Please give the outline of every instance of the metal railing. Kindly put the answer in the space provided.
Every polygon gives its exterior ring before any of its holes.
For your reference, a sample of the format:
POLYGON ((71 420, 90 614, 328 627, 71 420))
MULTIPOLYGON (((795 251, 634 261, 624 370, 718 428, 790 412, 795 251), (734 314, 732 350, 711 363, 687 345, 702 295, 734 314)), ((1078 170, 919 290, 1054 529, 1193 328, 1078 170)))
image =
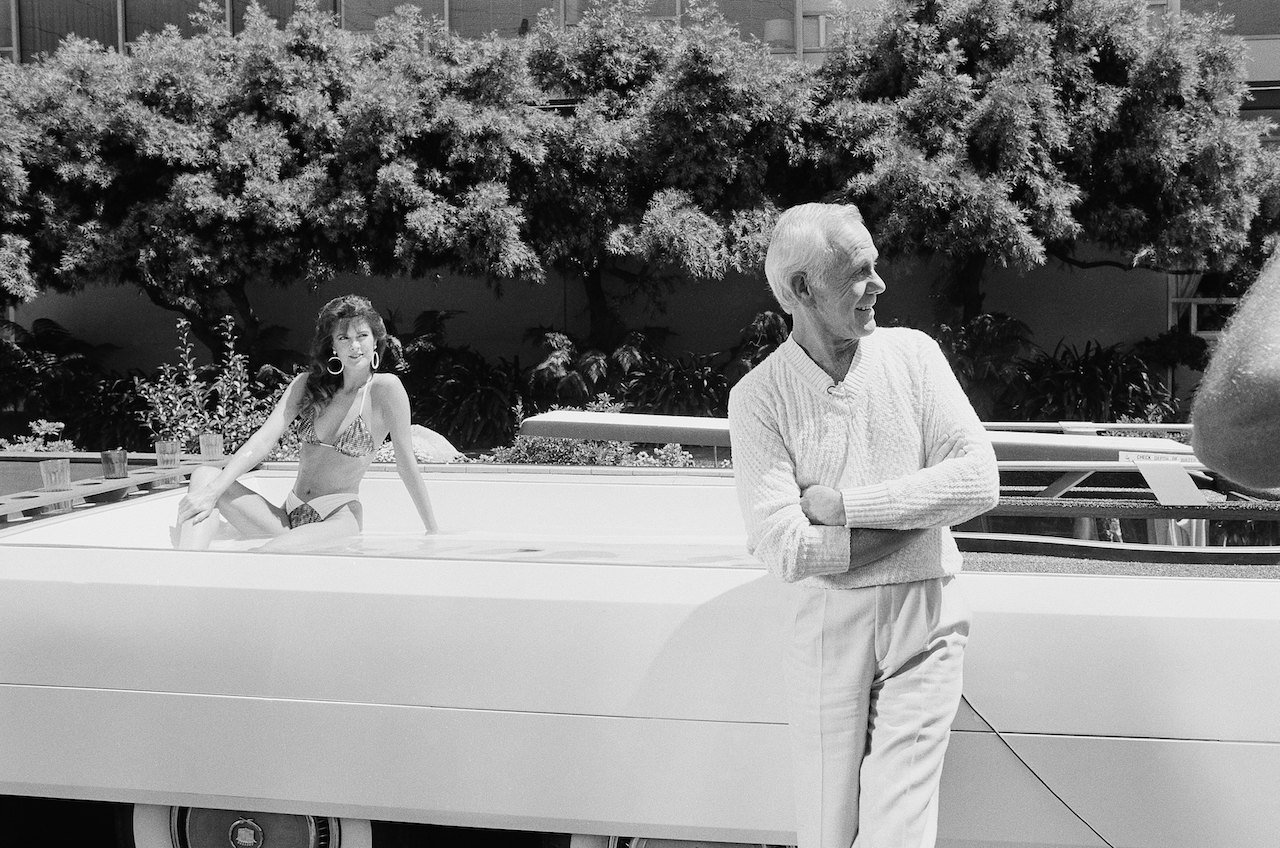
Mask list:
MULTIPOLYGON (((727 418, 557 410, 528 417, 520 424, 521 435, 565 438, 604 439, 651 443, 677 442, 689 445, 729 447, 729 430, 727 418)), ((1192 424, 1113 423, 1078 421, 1059 421, 1055 422, 983 422, 989 432, 1006 432, 1057 433, 1067 435, 1096 435, 1106 432, 1141 434, 1174 433, 1191 433, 1192 424)))

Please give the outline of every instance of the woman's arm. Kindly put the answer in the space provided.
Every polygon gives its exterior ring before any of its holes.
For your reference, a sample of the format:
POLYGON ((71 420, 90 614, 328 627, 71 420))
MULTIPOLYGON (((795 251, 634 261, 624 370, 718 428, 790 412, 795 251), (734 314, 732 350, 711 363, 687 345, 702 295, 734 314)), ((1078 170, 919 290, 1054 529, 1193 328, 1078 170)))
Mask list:
POLYGON ((1235 483, 1257 488, 1280 488, 1280 452, 1274 448, 1280 443, 1280 252, 1270 259, 1244 298, 1219 340, 1196 394, 1192 410, 1192 446, 1197 458, 1235 483))
POLYGON ((266 459, 283 434, 286 427, 299 413, 307 374, 301 374, 294 378, 261 427, 236 451, 209 485, 195 492, 189 491, 179 504, 178 522, 189 520, 196 525, 209 517, 216 505, 219 497, 242 475, 266 459))
POLYGON ((377 396, 385 406, 383 412, 388 422, 394 450, 397 471, 418 512, 427 533, 436 533, 439 529, 425 484, 420 473, 412 442, 409 399, 401 381, 393 375, 385 375, 379 378, 381 391, 377 396))

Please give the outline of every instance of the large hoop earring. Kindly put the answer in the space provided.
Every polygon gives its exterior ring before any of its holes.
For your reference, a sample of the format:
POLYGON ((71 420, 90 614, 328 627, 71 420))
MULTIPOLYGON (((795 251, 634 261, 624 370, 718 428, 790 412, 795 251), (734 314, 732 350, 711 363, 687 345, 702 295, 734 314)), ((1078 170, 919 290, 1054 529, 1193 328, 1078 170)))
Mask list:
POLYGON ((377 350, 374 350, 372 356, 372 370, 376 371, 379 366, 380 360, 379 354, 377 350))
POLYGON ((341 374, 343 371, 343 364, 341 359, 337 356, 333 354, 328 361, 327 372, 334 376, 341 374), (332 367, 332 363, 336 360, 339 367, 335 372, 332 367))

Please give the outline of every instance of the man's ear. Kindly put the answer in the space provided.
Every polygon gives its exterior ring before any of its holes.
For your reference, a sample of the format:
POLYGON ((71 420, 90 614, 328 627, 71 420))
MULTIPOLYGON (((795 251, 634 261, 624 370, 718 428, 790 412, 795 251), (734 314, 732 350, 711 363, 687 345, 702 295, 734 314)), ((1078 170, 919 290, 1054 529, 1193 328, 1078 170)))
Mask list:
POLYGON ((788 284, 793 294, 798 301, 806 301, 812 293, 806 273, 802 271, 792 273, 788 279, 788 284))

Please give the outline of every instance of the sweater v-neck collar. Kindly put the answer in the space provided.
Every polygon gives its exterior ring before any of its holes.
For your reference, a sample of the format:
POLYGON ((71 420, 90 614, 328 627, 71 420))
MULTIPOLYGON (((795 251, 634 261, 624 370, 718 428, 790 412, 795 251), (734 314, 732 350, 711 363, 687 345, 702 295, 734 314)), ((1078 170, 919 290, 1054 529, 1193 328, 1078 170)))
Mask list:
POLYGON ((860 339, 853 358, 844 379, 837 382, 807 354, 802 346, 791 336, 779 347, 785 361, 804 383, 815 391, 834 393, 841 385, 848 391, 855 391, 860 389, 865 379, 866 362, 874 334, 860 339))

